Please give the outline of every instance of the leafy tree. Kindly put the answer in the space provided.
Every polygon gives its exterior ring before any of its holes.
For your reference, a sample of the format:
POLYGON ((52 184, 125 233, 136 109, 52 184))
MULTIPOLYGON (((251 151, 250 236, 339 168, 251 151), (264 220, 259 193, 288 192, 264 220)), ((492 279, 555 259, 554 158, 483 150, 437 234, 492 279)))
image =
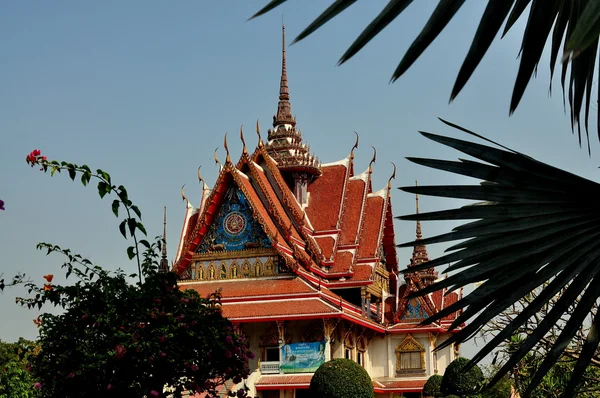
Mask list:
MULTIPOLYGON (((513 391, 513 383, 509 375, 505 375, 504 377, 492 386, 487 386, 479 392, 479 398, 511 398, 513 391)), ((492 379, 498 369, 496 365, 490 365, 486 366, 482 366, 482 371, 483 371, 486 382, 492 379)))
MULTIPOLYGON (((252 357, 245 337, 235 331, 232 324, 222 316, 219 293, 202 298, 194 290, 179 290, 176 273, 157 271, 161 241, 151 244, 137 235, 146 235, 139 210, 129 199, 125 187, 113 185, 109 174, 101 170, 94 173, 87 167, 65 162, 49 161, 36 150, 26 157, 29 164, 53 175, 66 170, 73 181, 79 175, 84 186, 93 178, 99 180, 97 186, 100 197, 115 195, 111 208, 118 218, 120 208, 126 215, 118 227, 122 235, 134 241, 127 251, 129 258, 137 260, 138 272, 128 275, 122 271, 110 272, 78 254, 48 243, 40 243, 37 248, 62 255, 67 259, 63 265, 67 278, 75 277, 75 283, 65 286, 54 284, 52 274, 45 275, 43 284, 25 283, 30 297, 17 299, 21 304, 30 308, 42 308, 46 303, 61 308, 59 314, 44 313, 35 321, 39 328, 39 352, 32 360, 35 385, 42 397, 164 397, 169 396, 180 397, 186 392, 203 392, 216 396, 216 388, 227 380, 240 383, 248 374, 247 360, 252 357), (136 278, 138 283, 131 283, 129 278, 136 278)), ((238 397, 247 395, 242 388, 238 397)))
POLYGON ((423 396, 428 397, 433 397, 437 398, 441 396, 441 385, 443 376, 435 374, 430 376, 425 384, 423 388, 423 396))
POLYGON ((316 398, 374 398, 374 392, 371 379, 366 370, 355 362, 349 359, 339 358, 327 362, 319 367, 312 377, 309 390, 312 396, 316 398))
POLYGON ((479 392, 485 381, 483 373, 480 368, 476 365, 470 368, 466 368, 469 360, 460 356, 449 364, 444 374, 441 385, 441 393, 446 396, 452 394, 460 396, 470 396, 479 392))
POLYGON ((9 343, 0 341, 0 398, 34 398, 39 397, 39 393, 34 387, 34 380, 29 370, 31 357, 35 355, 35 351, 36 347, 35 343, 21 337, 16 343, 9 343))
MULTIPOLYGON (((515 26, 527 7, 531 5, 519 53, 520 63, 510 105, 511 113, 517 108, 528 83, 538 67, 546 41, 551 38, 550 70, 552 78, 559 56, 560 46, 564 46, 562 59, 569 62, 562 62, 561 82, 570 104, 572 125, 577 126, 581 120, 581 112, 585 111, 583 122, 587 130, 589 115, 600 31, 600 5, 597 1, 563 0, 534 1, 528 0, 489 0, 486 7, 468 52, 458 74, 450 97, 451 101, 458 95, 477 67, 503 25, 502 37, 515 26), (566 75, 571 65, 568 81, 566 75)), ((423 29, 407 50, 392 76, 393 82, 406 72, 443 30, 464 4, 466 0, 440 0, 423 29)), ((411 4, 413 0, 391 0, 380 13, 363 31, 340 58, 339 65, 348 61, 395 19, 411 4)), ((296 37, 295 42, 304 39, 357 1, 355 0, 336 0, 296 37)), ((282 4, 287 0, 272 0, 251 18, 262 15, 282 4)))

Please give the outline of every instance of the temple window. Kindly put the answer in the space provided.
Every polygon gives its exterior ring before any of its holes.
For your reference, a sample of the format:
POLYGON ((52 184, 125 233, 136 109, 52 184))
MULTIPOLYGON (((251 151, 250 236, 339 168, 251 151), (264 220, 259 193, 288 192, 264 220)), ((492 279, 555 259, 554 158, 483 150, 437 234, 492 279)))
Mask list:
POLYGON ((395 351, 397 359, 396 364, 396 373, 399 374, 413 373, 417 372, 419 373, 425 371, 425 350, 423 346, 409 334, 397 347, 395 351))
POLYGON ((221 265, 220 274, 220 279, 227 279, 227 269, 225 264, 224 261, 221 265))
POLYGON ((362 337, 358 339, 357 348, 357 363, 363 367, 365 366, 365 361, 366 345, 364 339, 362 337))
POLYGON ((355 346, 351 332, 350 335, 349 333, 344 341, 344 356, 346 359, 355 360, 354 356, 355 346))

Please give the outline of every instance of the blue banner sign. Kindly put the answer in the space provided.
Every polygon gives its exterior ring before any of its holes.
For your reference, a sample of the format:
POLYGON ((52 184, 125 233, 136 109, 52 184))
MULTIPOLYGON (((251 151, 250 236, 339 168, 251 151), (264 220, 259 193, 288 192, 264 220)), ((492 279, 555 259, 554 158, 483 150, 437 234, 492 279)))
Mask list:
POLYGON ((281 364, 280 369, 285 373, 308 373, 315 372, 319 366, 325 362, 325 341, 319 342, 295 343, 284 345, 281 349, 281 364))

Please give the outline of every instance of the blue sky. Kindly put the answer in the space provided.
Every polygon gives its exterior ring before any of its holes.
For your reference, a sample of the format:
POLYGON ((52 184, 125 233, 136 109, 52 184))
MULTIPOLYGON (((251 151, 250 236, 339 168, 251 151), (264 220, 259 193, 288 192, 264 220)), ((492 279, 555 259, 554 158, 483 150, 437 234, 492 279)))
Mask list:
MULTIPOLYGON (((85 188, 62 175, 53 178, 25 165, 24 156, 37 147, 51 159, 66 160, 107 170, 117 184, 124 184, 144 214, 144 222, 151 238, 162 232, 162 206, 168 207, 168 238, 170 254, 174 255, 185 209, 178 190, 185 183, 187 196, 196 204, 201 196, 195 175, 199 165, 209 185, 215 181, 218 170, 212 159, 216 146, 223 160, 223 134, 230 131, 230 149, 235 159, 242 150, 236 134, 244 124, 248 146, 256 146, 253 124, 260 118, 264 136, 276 110, 280 69, 280 26, 283 12, 289 38, 295 37, 327 4, 316 0, 290 1, 278 10, 256 20, 245 21, 267 1, 208 2, 110 1, 7 2, 0 16, 0 194, 7 210, 0 213, 0 271, 6 278, 21 270, 41 284, 43 274, 56 273, 59 283, 61 259, 34 250, 40 240, 68 247, 109 268, 121 267, 133 273, 135 266, 124 254, 129 243, 121 239, 108 199, 100 200, 94 188, 85 188)), ((399 167, 394 186, 415 184, 470 183, 467 179, 413 165, 403 157, 416 156, 456 159, 459 154, 419 136, 419 129, 462 137, 438 121, 438 115, 546 162, 595 180, 597 174, 599 147, 593 140, 591 157, 579 146, 563 108, 559 82, 555 79, 554 97, 548 98, 548 55, 546 50, 536 79, 532 80, 517 112, 509 119, 508 108, 516 71, 523 20, 504 39, 496 41, 458 99, 448 105, 449 94, 484 7, 484 2, 469 2, 445 32, 397 83, 387 84, 401 56, 426 21, 436 2, 421 2, 412 6, 358 55, 342 67, 334 66, 349 44, 385 5, 384 1, 360 1, 309 39, 288 48, 288 70, 292 107, 305 140, 324 163, 347 157, 357 131, 361 138, 356 160, 357 172, 367 167, 372 155, 371 144, 377 148, 373 187, 383 187, 392 172, 392 160, 399 167)), ((0 339, 34 338, 38 334, 32 321, 39 313, 18 307, 13 298, 27 294, 20 288, 0 293, 0 339)), ((392 199, 395 215, 414 212, 414 197, 396 190, 392 199)), ((436 198, 420 198, 421 211, 449 208, 461 202, 436 198)), ((415 223, 397 221, 397 243, 414 238, 415 223)), ((440 222, 423 224, 424 236, 446 232, 453 224, 440 222)), ((400 249, 400 264, 407 264, 412 250, 400 249)), ((445 246, 429 246, 430 257, 439 257, 445 246)))

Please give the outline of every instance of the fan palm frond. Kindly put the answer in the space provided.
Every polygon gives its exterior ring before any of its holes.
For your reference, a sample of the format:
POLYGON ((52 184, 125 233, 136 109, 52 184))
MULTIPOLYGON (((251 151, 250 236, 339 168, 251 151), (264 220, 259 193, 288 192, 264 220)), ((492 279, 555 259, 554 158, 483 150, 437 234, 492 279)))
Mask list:
MULTIPOLYGON (((527 86, 539 63, 546 42, 551 36, 550 83, 557 63, 559 50, 562 45, 565 52, 561 59, 572 61, 562 63, 561 80, 563 95, 568 95, 572 128, 577 129, 580 145, 582 140, 580 121, 584 125, 589 147, 588 121, 591 102, 591 95, 600 31, 600 2, 588 0, 489 0, 487 4, 467 54, 460 69, 450 96, 451 101, 457 96, 468 81, 504 24, 503 36, 509 31, 529 6, 529 14, 520 49, 520 63, 510 103, 510 114, 516 110, 527 86), (567 81, 568 66, 571 72, 567 81)), ((440 0, 420 33, 407 50, 391 77, 393 82, 404 74, 444 29, 464 4, 466 0, 440 0)), ((414 1, 410 0, 390 0, 384 8, 353 42, 340 59, 339 64, 343 64, 356 54, 404 11, 414 1)), ((336 0, 298 35, 295 41, 299 41, 309 36, 329 21, 355 3, 357 0, 336 0)), ((262 15, 283 4, 287 0, 272 0, 251 18, 262 15)))
MULTIPOLYGON (((403 271, 410 272, 450 263, 446 272, 456 271, 451 276, 421 290, 417 295, 423 295, 446 287, 452 290, 472 283, 483 282, 480 286, 457 302, 426 320, 426 325, 459 310, 463 311, 450 327, 464 325, 438 348, 468 340, 500 313, 537 288, 543 287, 534 300, 472 358, 472 364, 476 363, 509 338, 532 316, 551 300, 561 294, 543 320, 510 357, 492 381, 497 382, 530 351, 559 320, 570 306, 574 306, 570 318, 531 382, 530 389, 535 387, 556 361, 585 321, 599 296, 600 272, 600 209, 596 201, 600 194, 600 184, 540 162, 528 156, 505 147, 499 148, 422 132, 425 137, 471 156, 480 161, 462 160, 452 161, 418 158, 408 158, 417 164, 483 180, 479 186, 413 186, 400 188, 407 192, 434 196, 476 200, 481 202, 454 209, 398 217, 404 220, 475 220, 459 226, 450 232, 416 242, 403 243, 400 247, 459 240, 444 256, 403 271)), ((568 387, 567 396, 571 396, 598 346, 598 327, 600 319, 597 315, 593 323, 568 387)), ((476 133, 442 120, 446 124, 483 139, 476 133)))

